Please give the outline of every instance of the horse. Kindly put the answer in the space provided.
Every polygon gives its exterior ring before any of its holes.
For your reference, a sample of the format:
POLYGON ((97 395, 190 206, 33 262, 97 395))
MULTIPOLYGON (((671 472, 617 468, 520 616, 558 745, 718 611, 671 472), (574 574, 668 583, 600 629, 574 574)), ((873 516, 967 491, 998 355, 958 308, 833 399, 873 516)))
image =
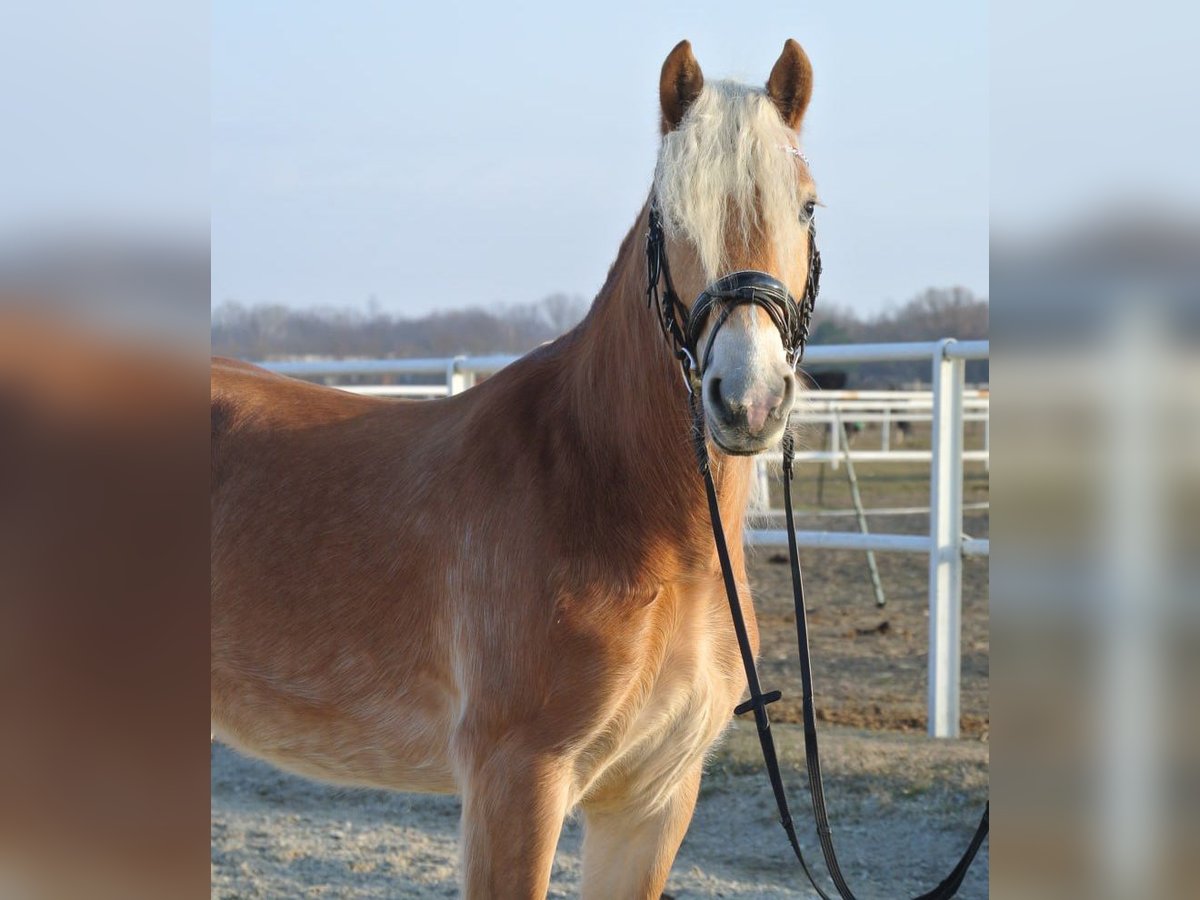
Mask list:
MULTIPOLYGON (((567 815, 583 816, 583 897, 658 898, 692 816, 706 755, 727 726, 744 685, 694 451, 686 382, 647 298, 648 261, 642 240, 657 213, 680 297, 694 297, 724 274, 746 270, 768 273, 799 297, 806 288, 815 187, 797 137, 812 91, 812 65, 800 45, 789 39, 762 89, 727 81, 706 82, 688 41, 668 54, 660 76, 661 141, 651 189, 586 317, 572 330, 463 393, 436 400, 386 400, 291 380, 242 362, 215 359, 212 369, 211 572, 211 717, 216 738, 285 769, 334 783, 461 795, 461 887, 466 898, 544 897, 560 832, 567 815)), ((753 456, 781 442, 798 387, 794 362, 765 309, 746 303, 711 317, 699 337, 697 393, 722 519, 732 536, 742 532, 753 456)), ((759 644, 740 540, 729 549, 754 652, 759 644)))

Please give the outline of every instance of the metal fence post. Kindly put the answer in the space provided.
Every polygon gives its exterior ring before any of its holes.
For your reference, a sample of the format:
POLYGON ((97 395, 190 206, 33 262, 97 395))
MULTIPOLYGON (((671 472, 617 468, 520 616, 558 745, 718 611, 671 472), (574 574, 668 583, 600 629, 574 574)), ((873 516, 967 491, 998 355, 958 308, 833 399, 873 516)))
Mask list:
MULTIPOLYGON (((830 463, 831 469, 835 471, 839 468, 841 442, 844 438, 844 436, 831 416, 829 424, 829 452, 831 456, 830 463)), ((825 409, 828 411, 832 410, 830 404, 826 403, 825 409)))
POLYGON ((765 514, 771 511, 770 493, 770 481, 766 458, 759 457, 753 460, 750 473, 750 496, 749 511, 753 514, 765 514))
POLYGON ((950 738, 959 736, 961 652, 960 635, 962 576, 963 397, 965 374, 965 361, 947 358, 946 351, 956 341, 948 339, 940 342, 933 358, 933 403, 931 437, 931 473, 929 589, 928 731, 931 737, 950 738))
POLYGON ((475 373, 471 371, 462 371, 461 366, 467 360, 463 355, 451 359, 447 367, 447 391, 449 395, 461 393, 474 385, 475 373))

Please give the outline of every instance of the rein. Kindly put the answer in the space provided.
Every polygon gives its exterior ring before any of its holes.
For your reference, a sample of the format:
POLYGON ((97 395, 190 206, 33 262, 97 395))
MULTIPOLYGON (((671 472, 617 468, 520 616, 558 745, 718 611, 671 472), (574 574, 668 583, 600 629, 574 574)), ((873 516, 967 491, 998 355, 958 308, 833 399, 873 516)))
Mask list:
MULTIPOLYGON (((762 691, 733 571, 705 440, 703 407, 698 395, 705 365, 715 336, 736 305, 753 304, 766 310, 779 331, 792 367, 800 363, 809 333, 809 323, 819 289, 821 258, 816 246, 814 220, 809 220, 809 275, 802 301, 798 304, 781 282, 766 273, 751 271, 737 272, 718 280, 703 291, 689 310, 682 305, 672 283, 661 219, 655 203, 651 205, 647 240, 648 302, 655 304, 663 333, 682 369, 692 414, 691 435, 698 466, 704 482, 715 545, 750 698, 735 708, 735 715, 753 712, 764 762, 784 831, 802 870, 822 900, 833 900, 816 880, 802 852, 790 812, 766 706, 781 699, 780 690, 762 691), (701 355, 696 346, 707 319, 716 308, 718 317, 701 355)), ((819 841, 828 872, 842 900, 856 900, 843 875, 835 850, 824 797, 813 701, 813 685, 806 610, 791 499, 794 453, 793 435, 786 428, 783 439, 782 480, 803 697, 803 724, 809 788, 819 841)), ((952 871, 937 886, 913 900, 946 900, 955 896, 989 829, 989 803, 972 839, 952 871)))

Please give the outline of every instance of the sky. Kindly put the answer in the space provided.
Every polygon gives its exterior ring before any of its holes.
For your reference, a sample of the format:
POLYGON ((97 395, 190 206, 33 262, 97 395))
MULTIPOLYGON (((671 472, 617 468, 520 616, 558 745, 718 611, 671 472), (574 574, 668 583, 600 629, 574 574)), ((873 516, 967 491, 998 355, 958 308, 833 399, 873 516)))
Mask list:
POLYGON ((801 135, 824 205, 817 220, 824 263, 822 301, 869 315, 899 305, 927 287, 962 285, 986 297, 988 285, 989 171, 988 11, 975 2, 872 3, 437 3, 331 3, 216 0, 211 11, 211 175, 212 301, 363 308, 370 302, 389 312, 416 315, 442 309, 531 302, 556 292, 594 297, 650 186, 658 140, 658 74, 674 43, 688 37, 706 77, 763 83, 789 36, 803 44, 814 65, 815 90, 801 135))

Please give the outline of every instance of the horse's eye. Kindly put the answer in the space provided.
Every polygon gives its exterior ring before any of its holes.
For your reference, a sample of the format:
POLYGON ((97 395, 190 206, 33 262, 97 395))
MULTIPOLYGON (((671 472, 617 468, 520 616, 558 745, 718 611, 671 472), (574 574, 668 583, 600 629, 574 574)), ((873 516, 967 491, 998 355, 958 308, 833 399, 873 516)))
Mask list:
POLYGON ((806 222, 811 220, 815 213, 816 202, 812 200, 808 200, 804 205, 802 219, 806 222))

